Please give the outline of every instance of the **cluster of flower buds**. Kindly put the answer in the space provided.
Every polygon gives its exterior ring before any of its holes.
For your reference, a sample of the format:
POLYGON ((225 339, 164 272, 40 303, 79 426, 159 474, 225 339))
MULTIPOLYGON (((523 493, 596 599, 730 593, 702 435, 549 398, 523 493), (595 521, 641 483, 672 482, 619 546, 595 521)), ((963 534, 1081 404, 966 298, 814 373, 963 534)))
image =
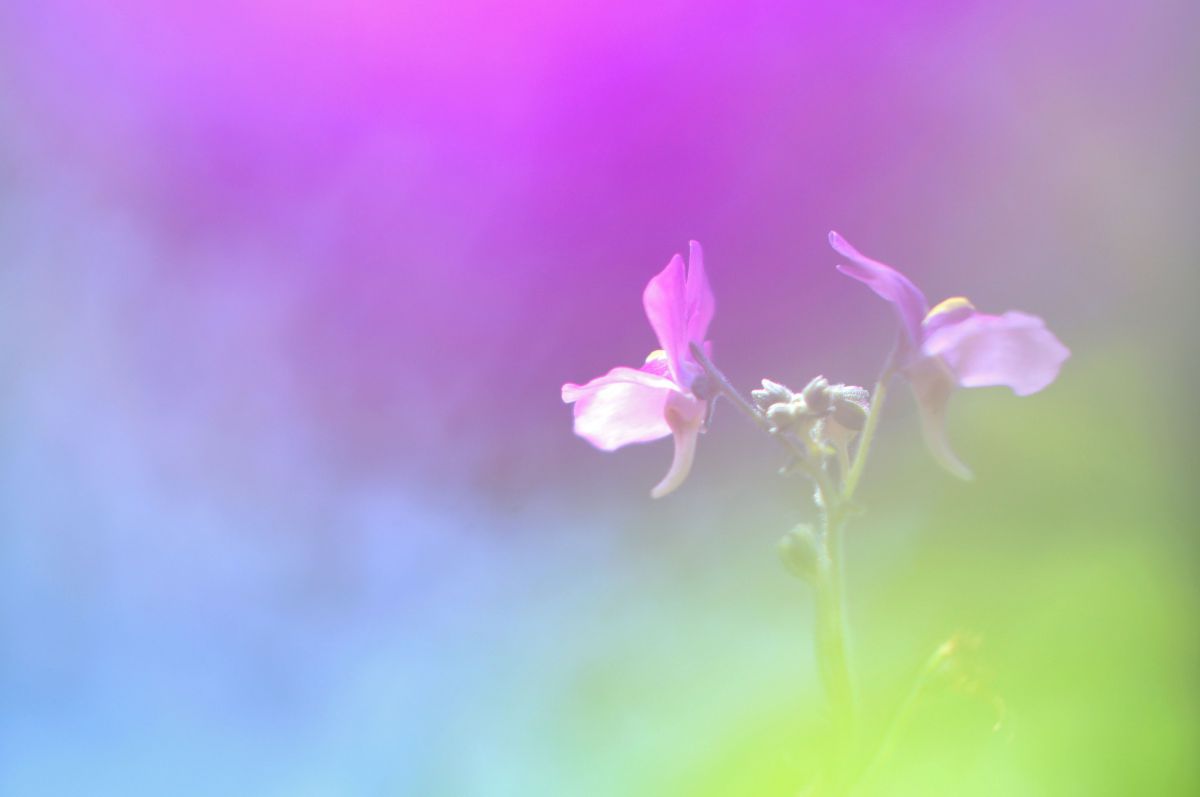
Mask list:
POLYGON ((782 385, 767 379, 762 380, 763 388, 751 391, 755 402, 776 430, 823 438, 836 445, 844 445, 865 426, 869 408, 869 393, 864 388, 839 384, 831 384, 824 376, 817 376, 803 390, 797 393, 782 385))

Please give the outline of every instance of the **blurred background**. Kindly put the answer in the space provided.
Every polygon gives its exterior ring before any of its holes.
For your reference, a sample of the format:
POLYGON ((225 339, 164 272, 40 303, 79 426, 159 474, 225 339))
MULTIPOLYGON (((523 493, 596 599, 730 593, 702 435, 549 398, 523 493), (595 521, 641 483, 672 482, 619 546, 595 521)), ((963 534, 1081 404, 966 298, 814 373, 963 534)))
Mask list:
POLYGON ((870 727, 878 727, 930 651, 956 631, 976 635, 972 693, 947 688, 928 695, 871 795, 1192 795, 1200 785, 1200 654, 1194 492, 1200 173, 1200 7, 1192 2, 931 2, 618 7, 607 4, 9 0, 0 9, 0 793, 7 795, 794 795, 827 750, 823 702, 811 652, 811 595, 775 559, 777 537, 811 512, 803 482, 778 476, 779 453, 728 406, 721 406, 686 485, 660 502, 647 496, 671 459, 665 441, 603 455, 575 436, 559 388, 641 360, 655 343, 639 301, 645 282, 693 237, 703 243, 718 306, 711 332, 717 361, 745 391, 765 375, 799 387, 813 375, 869 385, 891 344, 895 324, 885 303, 835 272, 828 229, 907 272, 933 300, 968 294, 983 311, 1040 314, 1074 352, 1056 384, 1029 399, 998 389, 963 391, 953 401, 950 433, 978 480, 955 482, 924 451, 907 391, 894 391, 860 495, 868 509, 848 535, 850 611, 857 673, 870 727))

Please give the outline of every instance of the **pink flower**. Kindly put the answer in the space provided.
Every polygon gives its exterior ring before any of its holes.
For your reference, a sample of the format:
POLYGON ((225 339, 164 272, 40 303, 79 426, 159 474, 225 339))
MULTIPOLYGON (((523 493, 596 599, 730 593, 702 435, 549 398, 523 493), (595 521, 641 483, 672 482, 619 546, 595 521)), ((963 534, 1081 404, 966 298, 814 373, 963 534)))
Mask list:
POLYGON ((661 273, 650 280, 643 294, 644 309, 661 347, 649 355, 641 368, 618 367, 584 385, 565 384, 562 389, 563 402, 574 403, 574 432, 602 450, 612 451, 628 444, 647 442, 673 435, 675 445, 674 458, 667 474, 650 492, 655 499, 671 492, 683 482, 692 467, 697 438, 706 418, 708 399, 698 397, 692 388, 703 372, 688 350, 692 341, 709 350, 709 343, 703 339, 714 314, 715 302, 705 274, 701 246, 692 240, 686 274, 682 257, 676 253, 661 273))
POLYGON ((852 263, 838 266, 840 271, 862 282, 894 306, 904 331, 896 365, 907 377, 919 405, 926 442, 937 460, 951 472, 964 479, 972 478, 970 470, 956 457, 948 442, 945 430, 945 415, 949 398, 956 387, 1008 386, 1019 396, 1033 394, 1052 383, 1070 352, 1045 326, 1042 319, 1014 310, 998 316, 979 313, 967 299, 960 297, 945 300, 930 310, 922 292, 907 277, 883 263, 865 257, 834 231, 828 235, 833 248, 852 263))

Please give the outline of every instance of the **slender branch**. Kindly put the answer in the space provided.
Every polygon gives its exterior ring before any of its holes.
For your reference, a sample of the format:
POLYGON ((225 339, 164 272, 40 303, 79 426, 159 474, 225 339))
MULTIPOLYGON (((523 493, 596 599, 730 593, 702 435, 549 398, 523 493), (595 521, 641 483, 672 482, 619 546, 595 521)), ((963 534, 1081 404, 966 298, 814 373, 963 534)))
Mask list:
MULTIPOLYGON (((842 490, 825 508, 823 574, 817 586, 818 630, 817 649, 831 704, 837 744, 832 788, 838 794, 851 790, 855 781, 852 762, 856 744, 855 699, 847 652, 842 540, 844 525, 869 455, 870 446, 880 419, 889 383, 894 371, 900 344, 896 345, 885 362, 873 391, 867 419, 852 461, 848 468, 842 459, 842 490)), ((871 769, 881 760, 878 754, 867 768, 871 769)))
POLYGON ((844 481, 842 500, 847 504, 851 502, 865 468, 870 448, 879 420, 887 393, 888 385, 893 374, 900 344, 898 342, 888 357, 872 392, 867 420, 860 438, 851 467, 844 481))
POLYGON ((840 502, 835 507, 827 507, 824 513, 823 544, 820 575, 815 586, 817 617, 816 645, 818 660, 828 695, 834 732, 835 752, 832 763, 834 793, 840 793, 849 781, 850 766, 855 746, 855 697, 849 662, 845 614, 844 563, 842 548, 842 530, 844 515, 840 502))
MULTIPOLYGON (((726 377, 710 360, 699 345, 693 342, 690 346, 690 352, 709 378, 714 382, 720 393, 731 401, 758 426, 768 433, 774 435, 773 427, 769 420, 760 411, 735 389, 726 377)), ((787 440, 782 441, 787 444, 787 440)))

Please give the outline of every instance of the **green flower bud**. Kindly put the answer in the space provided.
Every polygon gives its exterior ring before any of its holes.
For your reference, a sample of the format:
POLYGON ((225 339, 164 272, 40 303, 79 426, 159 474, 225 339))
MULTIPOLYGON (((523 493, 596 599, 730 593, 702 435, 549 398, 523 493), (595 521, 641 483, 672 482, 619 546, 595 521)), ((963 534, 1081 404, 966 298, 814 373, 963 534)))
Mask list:
POLYGON ((818 542, 813 528, 807 524, 799 524, 779 540, 777 547, 781 560, 786 568, 794 575, 813 584, 818 576, 819 568, 818 542))
POLYGON ((792 391, 785 386, 767 379, 762 379, 762 388, 751 391, 752 396, 759 409, 765 411, 774 404, 787 403, 791 401, 794 395, 792 391))
POLYGON ((816 376, 804 389, 802 394, 808 408, 812 413, 823 414, 828 410, 831 400, 830 385, 827 379, 822 376, 816 376))
POLYGON ((791 428, 798 420, 803 413, 803 406, 794 401, 784 403, 777 403, 770 406, 766 411, 767 418, 776 428, 785 429, 791 428))
POLYGON ((836 423, 848 430, 855 432, 861 431, 865 426, 868 415, 868 409, 858 402, 839 398, 835 398, 833 408, 833 418, 836 423))
POLYGON ((863 387, 841 384, 831 386, 830 390, 831 394, 835 400, 839 399, 854 402, 865 406, 869 406, 870 392, 863 387))

